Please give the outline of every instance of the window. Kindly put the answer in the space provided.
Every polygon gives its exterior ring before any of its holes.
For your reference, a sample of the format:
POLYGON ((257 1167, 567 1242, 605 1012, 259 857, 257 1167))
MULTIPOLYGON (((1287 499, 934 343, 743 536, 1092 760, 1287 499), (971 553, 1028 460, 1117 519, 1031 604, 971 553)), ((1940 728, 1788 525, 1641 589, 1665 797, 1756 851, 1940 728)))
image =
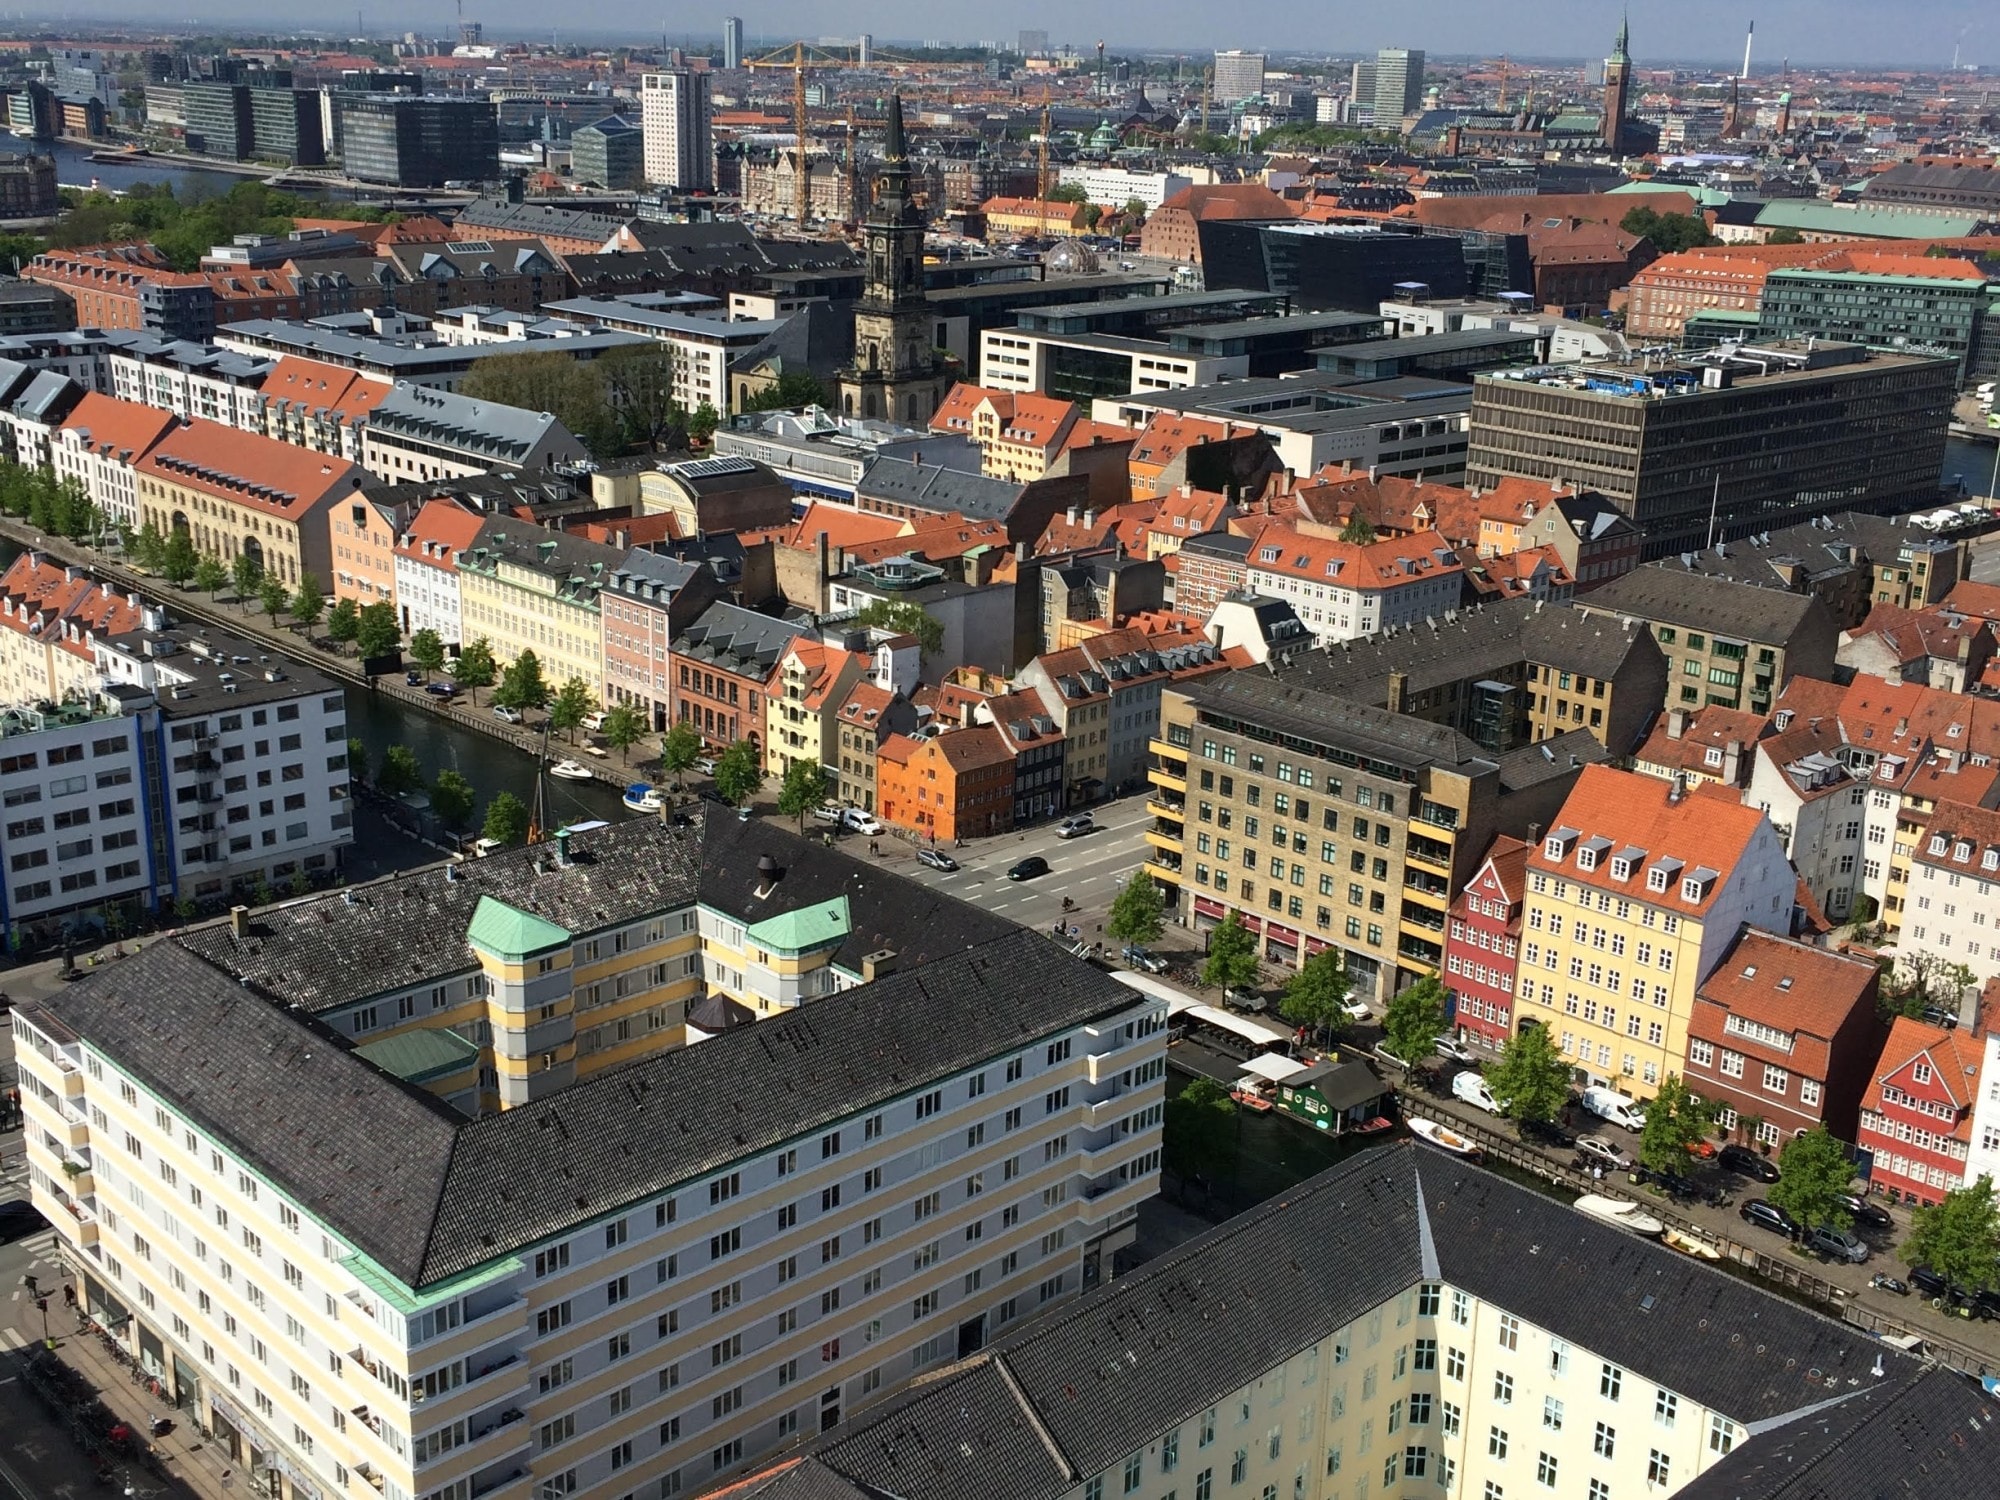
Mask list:
POLYGON ((1505 1430, 1492 1426, 1489 1431, 1489 1456, 1503 1461, 1508 1457, 1509 1437, 1505 1430))
POLYGON ((1515 1351, 1518 1347, 1519 1325, 1518 1319, 1511 1315, 1503 1314, 1499 1320, 1498 1338, 1501 1348, 1515 1351))
POLYGON ((1494 1375, 1493 1399, 1500 1404, 1511 1404, 1514 1391, 1514 1382, 1511 1374, 1499 1372, 1494 1375))
POLYGON ((1600 1387, 1600 1394, 1608 1400, 1618 1401, 1622 1386, 1622 1370, 1608 1363, 1601 1366, 1600 1387))
POLYGON ((1663 1389, 1657 1391, 1654 1418, 1659 1425, 1669 1428, 1674 1427, 1677 1413, 1678 1397, 1674 1394, 1663 1389))
POLYGON ((1564 1406, 1561 1400, 1553 1396, 1545 1396, 1543 1424, 1545 1428, 1554 1431, 1561 1431, 1563 1424, 1564 1406))
POLYGON ((1465 1357, 1463 1351, 1457 1348, 1449 1348, 1447 1351, 1445 1372, 1448 1378, 1461 1382, 1465 1376, 1465 1357))
POLYGON ((1647 1484, 1664 1486, 1670 1484, 1671 1463, 1668 1455, 1660 1450, 1654 1449, 1649 1452, 1647 1475, 1647 1484))
POLYGON ((1553 1489, 1557 1483, 1558 1463, 1556 1457, 1546 1452, 1538 1453, 1537 1479, 1540 1484, 1553 1489))
POLYGON ((1728 1419, 1718 1414, 1711 1414, 1709 1426, 1708 1444, 1710 1451, 1718 1455, 1726 1455, 1732 1451, 1736 1437, 1736 1428, 1728 1419))
POLYGON ((1615 1457, 1615 1429, 1600 1421, 1595 1424, 1593 1451, 1598 1456, 1609 1459, 1615 1457))

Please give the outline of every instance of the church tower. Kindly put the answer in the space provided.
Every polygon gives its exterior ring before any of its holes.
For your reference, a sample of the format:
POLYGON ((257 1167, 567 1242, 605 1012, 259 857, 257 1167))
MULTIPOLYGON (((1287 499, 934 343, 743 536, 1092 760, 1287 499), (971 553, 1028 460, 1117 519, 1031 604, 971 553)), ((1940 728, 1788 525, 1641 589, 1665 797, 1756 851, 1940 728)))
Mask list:
POLYGON ((878 174, 876 200, 866 223, 865 290, 854 311, 854 362, 838 376, 842 415, 889 420, 920 427, 929 421, 954 379, 938 355, 923 278, 924 219, 910 193, 910 174, 900 96, 890 96, 884 161, 878 174))
POLYGON ((1624 150, 1626 142, 1625 124, 1629 113, 1632 76, 1632 64, 1629 54, 1629 17, 1624 17, 1618 30, 1612 54, 1605 61, 1603 111, 1601 135, 1603 145, 1614 153, 1624 150))

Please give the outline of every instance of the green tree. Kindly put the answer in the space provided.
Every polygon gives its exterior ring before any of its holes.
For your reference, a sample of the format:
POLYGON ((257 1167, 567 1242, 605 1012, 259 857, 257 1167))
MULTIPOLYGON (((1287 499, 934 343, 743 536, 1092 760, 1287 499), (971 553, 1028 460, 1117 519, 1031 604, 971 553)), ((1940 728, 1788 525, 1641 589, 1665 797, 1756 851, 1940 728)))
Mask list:
POLYGON ((1222 988, 1226 991, 1250 989, 1256 983, 1260 968, 1257 937, 1238 921, 1232 909, 1209 935, 1209 948, 1202 972, 1203 985, 1222 988))
POLYGON ((413 751, 408 746, 397 744, 388 747, 376 772, 374 783, 377 789, 386 795, 395 796, 420 788, 423 784, 421 768, 413 751))
POLYGON ((229 570, 217 559, 205 555, 198 560, 193 582, 198 590, 209 593, 212 600, 229 581, 229 570))
POLYGON ((1705 221, 1701 216, 1676 213, 1661 214, 1649 206, 1641 205, 1628 211, 1620 221, 1619 227, 1626 233, 1647 238, 1665 255, 1716 243, 1705 221))
POLYGON ((1411 1065, 1432 1053, 1445 1028, 1445 994, 1442 984, 1434 977, 1425 977, 1396 995, 1389 1003, 1384 1016, 1384 1043, 1394 1055, 1411 1065))
POLYGON ((1899 1253, 1909 1265, 1924 1265, 1947 1279, 1953 1286, 1973 1290, 1993 1287, 2000 1278, 2000 1212, 1996 1212, 1992 1178, 1982 1174, 1973 1185, 1948 1191, 1939 1203, 1915 1209, 1911 1229, 1899 1253))
POLYGON ((461 649, 452 675, 459 685, 471 691, 472 702, 477 703, 477 689, 492 685, 497 675, 497 667, 488 638, 481 636, 461 649))
POLYGON ((645 714, 631 704, 619 704, 607 711, 601 730, 608 744, 620 752, 621 762, 629 763, 629 750, 646 734, 648 726, 645 714))
POLYGON ((483 838, 505 845, 516 843, 524 839, 530 822, 529 810, 519 797, 510 792, 503 791, 493 798, 488 806, 482 829, 483 838))
POLYGON ((459 388, 461 394, 476 399, 553 415, 597 457, 615 456, 621 446, 621 421, 606 388, 606 380, 596 361, 580 362, 563 353, 539 353, 489 355, 473 361, 459 388))
POLYGON ((438 632, 426 627, 416 631, 411 635, 409 643, 409 657, 427 676, 436 674, 442 669, 445 659, 444 645, 438 632))
POLYGON ((624 445, 654 449, 683 445, 688 416, 675 399, 676 379, 675 355, 663 345, 648 343, 608 351, 595 362, 605 397, 614 409, 624 445))
POLYGON ((338 647, 343 647, 357 640, 360 630, 360 608, 357 600, 350 598, 342 598, 333 603, 326 616, 326 630, 328 638, 338 647))
POLYGON ((718 793, 729 805, 745 806, 761 787, 765 778, 757 747, 748 740, 738 740, 725 749, 717 759, 714 779, 718 793))
POLYGON ((326 597, 320 583, 310 571, 302 574, 300 582, 292 597, 290 609, 296 623, 304 626, 308 634, 320 621, 326 609, 326 597))
POLYGON ((1115 941, 1144 947, 1156 941, 1164 930, 1164 903, 1158 885, 1143 868, 1134 871, 1112 903, 1106 922, 1106 932, 1115 941))
POLYGON ((351 736, 347 740, 347 769, 351 780, 364 782, 368 780, 370 760, 365 743, 360 738, 351 736))
POLYGON ((431 790, 432 810, 448 830, 459 831, 471 822, 475 800, 474 789, 468 780, 458 771, 448 768, 439 772, 431 790))
POLYGON ((1187 1187, 1198 1182, 1206 1187, 1229 1174, 1237 1154, 1237 1107, 1222 1084, 1204 1077, 1195 1079, 1165 1103, 1162 1126, 1163 1164, 1187 1187))
POLYGON ((1817 1126, 1788 1140, 1780 1157, 1781 1178, 1767 1187, 1766 1197, 1788 1213, 1801 1225, 1810 1228, 1826 1224, 1845 1231, 1852 1224, 1852 1214, 1841 1201, 1854 1178, 1854 1166, 1842 1146, 1823 1126, 1817 1126))
POLYGON ((160 571, 168 583, 176 587, 181 587, 194 577, 199 568, 199 559, 187 530, 176 528, 167 539, 163 551, 160 571))
POLYGON ((1704 1138, 1711 1125, 1712 1113, 1706 1103, 1692 1093, 1678 1073, 1668 1073, 1653 1099, 1647 1103, 1638 1149, 1640 1163, 1653 1172, 1685 1173, 1689 1162, 1688 1147, 1704 1138))
POLYGON ((1789 227, 1780 227, 1772 232, 1764 243, 1776 245, 1794 245, 1806 243, 1805 238, 1799 230, 1789 227))
POLYGON ((862 628, 879 628, 910 635, 918 641, 921 654, 926 657, 936 657, 943 650, 943 626, 917 603, 906 601, 877 600, 872 600, 856 614, 855 623, 862 628))
POLYGON ((1522 1027, 1509 1039, 1499 1059, 1485 1070, 1487 1085, 1507 1115, 1522 1123, 1545 1123, 1555 1119, 1567 1102, 1571 1072, 1547 1027, 1536 1025, 1522 1027))
POLYGON ((777 800, 778 809, 782 814, 796 818, 802 832, 806 815, 830 799, 832 789, 824 768, 815 760, 803 757, 794 760, 788 765, 782 780, 777 800))
POLYGON ((262 578, 259 585, 259 601, 262 612, 275 624, 277 616, 288 609, 292 600, 292 595, 281 579, 267 572, 262 578))
POLYGON ((1344 1009, 1351 991, 1351 981, 1340 949, 1328 947, 1310 956, 1288 981, 1279 1005, 1279 1014, 1292 1025, 1309 1027, 1325 1047, 1344 1029, 1349 1019, 1344 1009))
POLYGON ((720 422, 720 413, 710 402, 702 401, 690 416, 687 423, 687 430, 690 438, 699 443, 707 444, 720 422))
POLYGON ((261 563, 255 554, 244 552, 238 554, 231 564, 231 582, 240 608, 247 610, 249 602, 263 581, 264 571, 261 563))
POLYGON ((1366 546, 1373 543, 1377 538, 1377 532, 1368 519, 1358 509, 1351 513, 1339 535, 1339 540, 1350 545, 1366 546))
POLYGON ((539 658, 533 650, 526 650, 506 667, 492 695, 494 705, 522 711, 545 708, 550 700, 550 689, 545 679, 539 658))
POLYGON ((552 731, 569 733, 572 745, 575 741, 575 732, 596 706, 596 700, 589 687, 580 677, 570 676, 549 703, 549 724, 552 731))
POLYGON ((359 612, 356 645, 357 655, 364 660, 379 658, 394 650, 401 638, 401 631, 394 605, 385 600, 363 605, 359 612))
POLYGON ((1082 204, 1088 201, 1087 194, 1082 184, 1070 183, 1053 185, 1047 195, 1046 201, 1082 204))
POLYGON ((809 371, 799 368, 783 369, 773 384, 751 395, 738 404, 741 411, 787 410, 827 404, 827 394, 823 386, 809 371))
POLYGON ((680 778, 701 758, 703 743, 699 732, 690 721, 680 720, 671 725, 663 736, 661 761, 664 770, 674 776, 678 786, 680 778))
POLYGON ((167 540, 152 522, 148 521, 142 525, 135 537, 131 551, 133 561, 146 572, 158 573, 163 571, 167 552, 167 540))

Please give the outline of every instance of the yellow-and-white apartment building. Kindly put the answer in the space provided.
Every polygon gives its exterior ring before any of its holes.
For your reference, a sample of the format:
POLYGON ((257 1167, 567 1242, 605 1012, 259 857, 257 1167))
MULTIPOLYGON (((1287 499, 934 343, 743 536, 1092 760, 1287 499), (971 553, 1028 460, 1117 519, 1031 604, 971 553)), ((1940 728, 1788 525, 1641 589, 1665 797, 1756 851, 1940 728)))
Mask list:
POLYGON ((508 517, 492 517, 482 524, 472 544, 457 556, 462 638, 468 643, 485 637, 498 664, 505 666, 532 649, 553 692, 574 676, 598 692, 604 680, 604 665, 600 594, 623 560, 624 550, 508 517))
POLYGON ((242 1466, 246 1490, 289 1497, 460 1500, 691 1493, 803 1434, 825 1431, 1108 1271, 1157 1182, 1166 1008, 1001 920, 907 882, 885 880, 799 838, 723 816, 694 831, 641 822, 197 928, 15 1015, 35 1203, 55 1222, 85 1310, 109 1328, 242 1466), (677 1046, 682 999, 698 985, 739 1001, 695 1045, 677 1046), (584 1032, 658 1014, 632 1046, 582 1047, 584 1032))

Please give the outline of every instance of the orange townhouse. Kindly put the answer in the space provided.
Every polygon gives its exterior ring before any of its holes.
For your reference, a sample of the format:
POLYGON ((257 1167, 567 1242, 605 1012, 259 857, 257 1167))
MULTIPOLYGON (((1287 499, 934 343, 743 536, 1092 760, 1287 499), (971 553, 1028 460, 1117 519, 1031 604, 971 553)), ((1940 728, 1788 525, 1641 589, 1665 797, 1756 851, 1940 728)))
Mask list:
POLYGON ((901 734, 888 737, 877 752, 877 814, 886 822, 941 841, 1003 832, 1013 825, 1015 751, 992 724, 954 730, 922 741, 901 734))
POLYGON ((334 600, 352 599, 361 605, 396 601, 397 544, 415 509, 409 502, 383 502, 361 490, 327 511, 332 575, 329 586, 334 600))

